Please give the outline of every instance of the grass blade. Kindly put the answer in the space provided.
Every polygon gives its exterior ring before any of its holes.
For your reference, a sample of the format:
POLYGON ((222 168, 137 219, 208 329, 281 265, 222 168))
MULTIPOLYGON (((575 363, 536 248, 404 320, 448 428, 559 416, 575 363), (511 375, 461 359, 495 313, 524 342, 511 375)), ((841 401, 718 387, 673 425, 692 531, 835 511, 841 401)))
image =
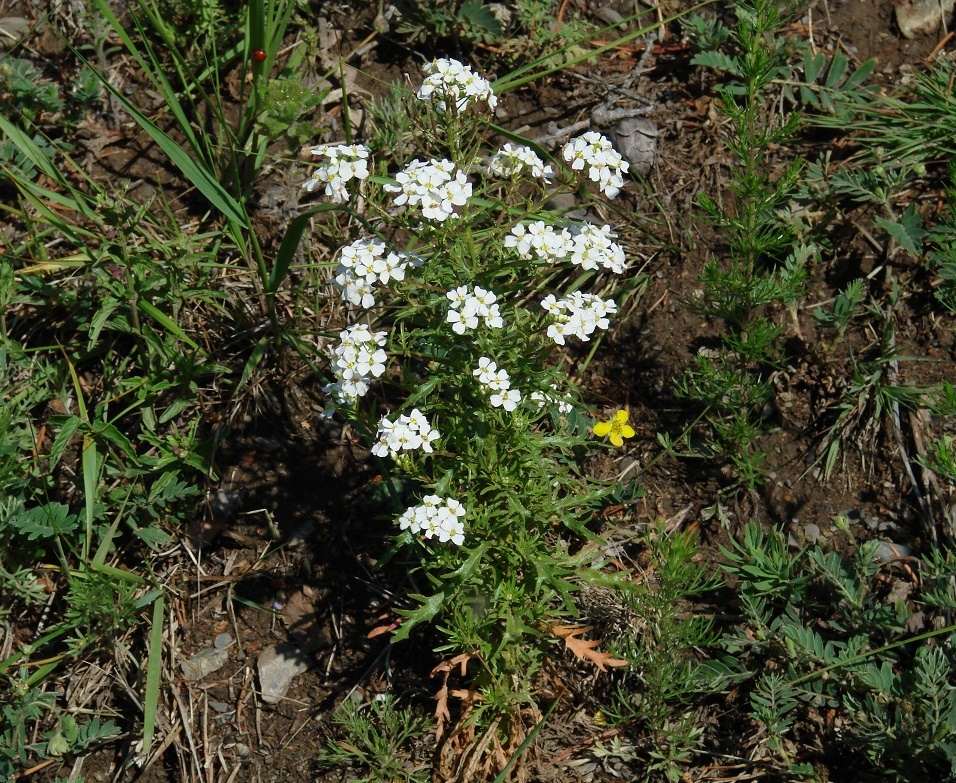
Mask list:
POLYGON ((149 753, 154 735, 160 688, 163 640, 164 596, 159 594, 153 605, 152 619, 150 632, 144 703, 143 744, 142 752, 144 756, 149 753))

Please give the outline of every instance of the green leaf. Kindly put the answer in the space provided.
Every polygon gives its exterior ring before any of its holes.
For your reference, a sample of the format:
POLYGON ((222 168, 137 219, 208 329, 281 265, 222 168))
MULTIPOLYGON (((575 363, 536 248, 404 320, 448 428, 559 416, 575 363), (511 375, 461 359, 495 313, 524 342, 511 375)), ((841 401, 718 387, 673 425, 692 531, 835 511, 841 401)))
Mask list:
POLYGON ((173 538, 164 531, 156 527, 151 526, 136 529, 133 534, 152 548, 156 549, 169 543, 173 538))
POLYGON ((164 598, 161 594, 156 600, 153 606, 149 639, 148 657, 146 671, 146 682, 143 706, 144 714, 144 723, 142 733, 142 752, 145 756, 151 749, 155 729, 156 717, 158 712, 159 696, 162 674, 163 633, 164 619, 164 598))
POLYGON ((10 518, 9 524, 30 540, 47 539, 72 533, 76 529, 78 522, 76 515, 70 513, 68 506, 57 502, 51 502, 19 513, 10 518))
MULTIPOLYGON (((239 201, 230 194, 205 167, 193 160, 183 148, 149 119, 104 77, 100 75, 102 84, 110 92, 137 123, 167 155, 171 161, 181 172, 210 202, 227 220, 246 229, 250 227, 247 215, 239 201)), ((93 69, 91 64, 75 50, 72 51, 86 67, 93 69)))
POLYGON ((741 71, 740 66, 737 60, 723 53, 711 51, 709 52, 701 52, 695 55, 691 60, 692 64, 726 72, 736 76, 741 76, 741 71))
POLYGON ((69 416, 62 419, 62 426, 53 443, 50 454, 51 468, 57 464, 62 456, 65 452, 70 442, 82 424, 82 420, 76 416, 69 416))
POLYGON ((837 52, 834 56, 824 82, 825 86, 832 89, 837 87, 845 74, 848 63, 848 59, 841 52, 837 52))
POLYGON ((501 26, 491 9, 482 4, 481 0, 467 0, 459 9, 460 16, 476 27, 482 38, 489 42, 500 37, 502 33, 501 26))
POLYGON ((482 544, 471 553, 466 561, 458 568, 443 577, 443 589, 437 593, 429 597, 418 595, 411 596, 414 600, 422 602, 420 606, 414 610, 398 612, 407 619, 392 635, 392 642, 402 641, 408 638, 412 629, 417 625, 430 620, 435 617, 444 605, 448 605, 452 597, 459 587, 475 570, 487 548, 488 544, 482 544))
POLYGON ((899 222, 890 221, 879 217, 875 218, 876 224, 885 230, 901 247, 914 256, 921 254, 923 238, 927 235, 927 231, 922 228, 922 220, 915 204, 911 204, 903 214, 899 222))

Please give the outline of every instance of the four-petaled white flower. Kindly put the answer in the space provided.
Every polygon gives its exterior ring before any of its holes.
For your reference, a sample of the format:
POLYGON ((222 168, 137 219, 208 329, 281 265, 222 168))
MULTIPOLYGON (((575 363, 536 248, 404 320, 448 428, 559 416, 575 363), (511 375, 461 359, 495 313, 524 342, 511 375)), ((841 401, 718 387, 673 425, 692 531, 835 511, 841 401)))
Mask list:
POLYGON ((606 330, 609 326, 609 315, 616 313, 617 307, 613 300, 606 300, 596 295, 574 292, 558 300, 551 294, 541 301, 541 305, 554 320, 547 329, 547 336, 559 345, 566 345, 566 336, 572 336, 587 342, 596 329, 606 330))
POLYGON ((488 328, 502 328, 504 323, 500 313, 500 307, 497 301, 497 297, 494 293, 479 286, 472 288, 461 286, 446 293, 446 297, 449 301, 449 309, 446 316, 446 322, 450 324, 455 333, 462 335, 477 328, 481 319, 488 328))
POLYGON ((493 112, 497 104, 497 99, 488 81, 478 75, 469 67, 456 60, 448 58, 439 58, 425 65, 424 70, 428 75, 416 94, 419 100, 432 101, 439 113, 445 113, 451 103, 459 113, 483 100, 493 112))
POLYGON ((515 146, 507 142, 490 160, 488 166, 489 173, 495 176, 506 178, 518 177, 527 171, 533 177, 542 179, 548 184, 554 173, 552 167, 544 162, 530 147, 521 145, 515 146))
POLYGON ((443 498, 437 495, 425 495, 420 505, 408 508, 398 519, 400 530, 408 530, 414 535, 420 535, 426 539, 437 538, 441 543, 451 542, 459 546, 463 544, 465 531, 463 519, 466 515, 466 510, 461 502, 453 498, 443 498))
POLYGON ((562 153, 564 159, 570 163, 573 170, 584 170, 587 166, 587 172, 590 179, 598 184, 599 189, 610 199, 615 198, 624 184, 623 175, 629 171, 629 165, 613 147, 610 141, 602 135, 594 131, 589 131, 581 136, 571 140, 564 146, 562 153))
POLYGON ((406 205, 420 208, 422 214, 426 219, 442 222, 450 218, 458 218, 456 208, 465 205, 472 194, 472 187, 464 172, 458 170, 451 161, 433 159, 426 161, 415 159, 403 170, 396 174, 396 183, 383 186, 386 192, 397 194, 394 200, 396 206, 406 205))
POLYGON ((365 324, 356 324, 341 332, 339 336, 339 342, 332 348, 332 368, 337 380, 324 387, 324 391, 339 405, 349 405, 366 394, 370 386, 370 379, 379 377, 384 373, 387 355, 383 348, 386 342, 387 333, 383 331, 374 333, 365 324))
POLYGON ((440 435, 431 425, 426 416, 416 407, 410 413, 400 415, 396 421, 390 421, 386 415, 381 418, 376 436, 376 441, 371 450, 374 455, 381 457, 393 457, 404 451, 422 450, 427 453, 433 453, 433 443, 440 435))
POLYGON ((473 370, 473 376, 477 379, 479 384, 489 392, 489 401, 493 407, 500 407, 510 412, 516 409, 522 398, 520 392, 516 389, 511 388, 511 380, 507 371, 502 368, 498 368, 496 363, 488 357, 483 356, 479 359, 478 367, 473 370))
POLYGON ((404 279, 406 268, 414 265, 412 258, 402 253, 388 252, 385 243, 377 238, 356 240, 342 249, 333 284, 340 290, 343 300, 351 304, 365 308, 374 307, 375 301, 373 288, 377 285, 384 285, 393 280, 400 281, 404 279))
POLYGON ((303 188, 310 192, 325 184, 325 193, 333 202, 340 203, 347 201, 350 195, 346 187, 347 183, 354 179, 360 181, 368 178, 370 174, 368 166, 369 149, 362 145, 344 145, 322 144, 311 149, 311 153, 323 159, 318 167, 303 184, 303 188))

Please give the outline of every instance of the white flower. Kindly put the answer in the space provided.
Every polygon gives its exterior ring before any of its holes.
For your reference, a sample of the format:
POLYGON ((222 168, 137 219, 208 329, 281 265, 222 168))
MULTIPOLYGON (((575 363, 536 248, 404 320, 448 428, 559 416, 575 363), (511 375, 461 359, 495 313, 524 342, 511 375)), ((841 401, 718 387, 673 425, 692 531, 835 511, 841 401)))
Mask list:
POLYGON ((463 335, 467 331, 477 328, 478 324, 478 319, 476 315, 462 312, 453 309, 449 309, 446 319, 452 326, 452 330, 459 335, 463 335))
POLYGON ((507 411, 514 411, 521 400, 521 396, 519 391, 515 389, 506 389, 492 394, 489 399, 493 407, 502 407, 507 411))
POLYGON ((361 145, 338 145, 322 144, 311 149, 312 154, 323 158, 318 167, 302 186, 310 192, 324 184, 326 193, 335 203, 342 203, 348 200, 349 196, 346 184, 352 180, 365 180, 370 174, 368 167, 369 149, 361 145))
POLYGON ((339 343, 332 348, 332 368, 337 380, 327 385, 323 390, 339 405, 349 405, 366 394, 370 386, 370 379, 380 377, 384 372, 388 354, 381 348, 386 344, 387 332, 372 333, 367 325, 358 324, 349 327, 339 334, 339 343))
POLYGON ((435 60, 424 67, 427 76, 417 94, 419 100, 434 101, 439 112, 446 112, 450 101, 459 113, 480 101, 486 101, 492 112, 496 108, 497 100, 489 82, 475 73, 472 69, 456 60, 442 58, 435 60))
POLYGON ((400 253, 388 252, 385 243, 375 238, 359 239, 342 248, 333 284, 341 290, 341 295, 344 300, 354 305, 368 308, 375 304, 373 286, 384 285, 393 280, 403 280, 406 267, 412 263, 409 257, 400 253))
MULTIPOLYGON (((532 391, 530 399, 539 410, 547 404, 556 405, 558 409, 559 413, 565 414, 569 413, 573 410, 573 406, 564 399, 549 392, 532 391)), ((557 386, 553 384, 550 386, 552 392, 558 392, 557 386)))
POLYGON ((419 207, 424 218, 441 222, 449 218, 458 218, 455 208, 463 206, 472 195, 472 187, 463 171, 457 171, 451 161, 432 159, 426 162, 416 159, 396 175, 396 185, 384 185, 385 191, 397 194, 394 200, 395 206, 419 207))
POLYGON ((452 324, 452 328, 458 335, 476 329, 480 318, 488 328, 501 328, 503 323, 496 295, 492 292, 477 286, 472 289, 467 286, 461 286, 445 294, 450 304, 446 318, 446 322, 452 324))
POLYGON ((539 260, 551 263, 564 259, 572 250, 572 236, 567 228, 556 228, 542 221, 537 221, 526 225, 522 224, 516 224, 505 238, 504 246, 515 248, 520 258, 524 260, 539 260))
POLYGON ((511 381, 508 373, 504 368, 499 369, 496 363, 487 357, 480 357, 479 366, 472 372, 478 381, 489 393, 489 401, 493 407, 502 407, 508 411, 514 411, 522 398, 519 390, 511 388, 511 381))
POLYGON ((543 160, 528 146, 514 146, 510 143, 506 143, 492 158, 489 163, 489 171, 492 175, 504 178, 516 177, 527 171, 534 177, 543 179, 545 182, 549 182, 554 173, 550 165, 545 164, 543 160))
POLYGON ((429 454, 433 452, 432 444, 439 437, 439 433, 432 428, 426 416, 417 407, 408 414, 401 415, 394 422, 384 415, 380 420, 376 437, 376 441, 371 450, 374 455, 381 457, 393 457, 403 451, 422 450, 429 454))
POLYGON ((573 336, 588 342, 592 333, 598 329, 606 330, 609 326, 608 315, 614 314, 617 310, 615 302, 609 299, 605 300, 595 295, 574 292, 557 301, 551 294, 542 301, 542 306, 554 320, 547 328, 547 336, 557 344, 564 345, 566 336, 573 336))
POLYGON ((487 357, 480 357, 478 367, 473 371, 473 375, 477 378, 480 384, 484 385, 488 385, 496 375, 498 369, 496 363, 487 357))
POLYGON ((427 539, 436 538, 441 542, 451 542, 459 546, 463 543, 465 530, 463 520, 466 514, 464 506, 455 498, 443 498, 437 495, 428 495, 423 498, 420 505, 407 508, 398 519, 400 530, 408 530, 414 535, 421 535, 427 539))
POLYGON ((564 159, 571 163, 572 170, 584 170, 586 166, 589 179, 598 183, 600 189, 608 198, 613 199, 624 185, 623 175, 629 171, 629 165, 618 152, 614 150, 610 141, 596 131, 589 131, 581 136, 571 140, 565 145, 562 152, 564 159))
POLYGON ((572 237, 570 258, 571 262, 587 270, 596 269, 600 267, 618 274, 625 272, 626 258, 622 247, 613 241, 614 236, 609 225, 601 227, 592 224, 584 223, 572 227, 571 232, 572 237))

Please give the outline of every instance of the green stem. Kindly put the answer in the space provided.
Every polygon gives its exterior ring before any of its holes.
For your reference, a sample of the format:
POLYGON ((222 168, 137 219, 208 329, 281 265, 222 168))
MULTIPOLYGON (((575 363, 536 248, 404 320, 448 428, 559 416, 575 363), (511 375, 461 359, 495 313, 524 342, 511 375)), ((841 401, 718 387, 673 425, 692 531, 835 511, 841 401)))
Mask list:
POLYGON ((902 639, 881 647, 861 653, 845 660, 839 661, 785 683, 784 687, 788 688, 808 682, 831 671, 866 659, 908 644, 921 641, 945 634, 956 632, 956 624, 939 629, 935 629, 913 637, 902 639))

